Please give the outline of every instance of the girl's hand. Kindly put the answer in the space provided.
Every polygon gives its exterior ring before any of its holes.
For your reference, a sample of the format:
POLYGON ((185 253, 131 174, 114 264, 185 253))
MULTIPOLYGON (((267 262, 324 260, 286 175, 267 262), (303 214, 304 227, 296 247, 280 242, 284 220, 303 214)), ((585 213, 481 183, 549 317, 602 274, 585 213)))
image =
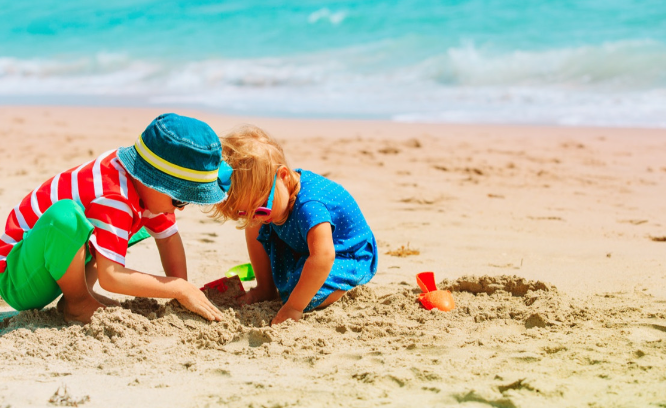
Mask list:
POLYGON ((262 287, 258 286, 251 289, 245 294, 237 298, 239 305, 248 305, 260 302, 273 300, 277 298, 277 293, 274 287, 262 287))
POLYGON ((186 281, 181 280, 183 287, 177 299, 185 308, 209 320, 221 321, 223 316, 219 309, 214 305, 210 301, 204 294, 202 291, 192 284, 186 281))
POLYGON ((286 303, 278 312, 271 322, 271 325, 276 325, 281 323, 287 320, 287 319, 291 319, 295 321, 299 321, 303 314, 303 311, 298 310, 293 308, 286 303))

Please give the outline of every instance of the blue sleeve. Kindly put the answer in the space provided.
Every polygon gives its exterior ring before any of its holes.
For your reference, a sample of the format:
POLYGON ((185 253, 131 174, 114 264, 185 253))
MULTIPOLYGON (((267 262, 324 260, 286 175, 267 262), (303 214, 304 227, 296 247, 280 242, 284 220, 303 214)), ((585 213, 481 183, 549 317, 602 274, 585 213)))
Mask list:
POLYGON ((298 227, 303 239, 307 241, 307 235, 310 229, 317 225, 327 222, 331 224, 332 231, 335 229, 330 212, 324 204, 318 201, 308 201, 295 210, 298 223, 298 227))
POLYGON ((257 237, 257 241, 261 242, 263 244, 267 244, 269 241, 271 230, 270 224, 265 224, 260 227, 259 232, 257 237))

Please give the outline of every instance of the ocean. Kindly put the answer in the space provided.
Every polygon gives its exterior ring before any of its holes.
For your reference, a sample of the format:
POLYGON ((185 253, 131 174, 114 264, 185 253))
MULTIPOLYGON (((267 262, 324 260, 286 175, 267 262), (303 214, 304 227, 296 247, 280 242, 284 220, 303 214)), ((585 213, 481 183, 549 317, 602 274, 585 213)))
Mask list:
POLYGON ((407 122, 476 123, 576 125, 666 128, 666 0, 398 0, 394 1, 270 0, 189 1, 121 0, 102 2, 78 0, 48 0, 18 1, 0 0, 0 104, 99 105, 192 107, 230 114, 288 117, 384 119, 407 122))

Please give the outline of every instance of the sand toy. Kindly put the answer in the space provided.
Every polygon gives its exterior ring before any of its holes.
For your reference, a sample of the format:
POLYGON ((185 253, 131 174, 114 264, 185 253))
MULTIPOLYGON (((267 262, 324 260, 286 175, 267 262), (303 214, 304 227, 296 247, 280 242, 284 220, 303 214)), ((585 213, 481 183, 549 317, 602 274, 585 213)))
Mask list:
POLYGON ((223 293, 230 289, 234 291, 239 293, 239 295, 245 294, 245 291, 240 280, 239 276, 233 276, 231 277, 224 277, 205 284, 200 290, 205 291, 208 289, 214 289, 219 292, 223 293))
POLYGON ((245 264, 237 265, 228 270, 224 275, 228 277, 238 276, 241 281, 251 281, 255 279, 255 275, 254 274, 253 269, 250 263, 245 264))
POLYGON ((435 308, 444 311, 450 311, 456 306, 451 292, 447 290, 439 290, 435 283, 434 272, 423 272, 416 275, 417 283, 424 293, 421 293, 418 298, 422 305, 428 310, 435 308))
POLYGON ((239 277, 237 275, 232 277, 225 277, 205 284, 201 289, 207 298, 220 309, 239 307, 239 303, 238 299, 246 293, 239 277))

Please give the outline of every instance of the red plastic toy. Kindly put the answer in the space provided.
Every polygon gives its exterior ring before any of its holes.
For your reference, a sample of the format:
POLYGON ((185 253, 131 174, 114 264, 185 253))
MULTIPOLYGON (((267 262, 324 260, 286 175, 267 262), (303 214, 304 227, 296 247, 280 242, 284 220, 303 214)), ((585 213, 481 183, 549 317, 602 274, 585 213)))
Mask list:
POLYGON ((205 284, 200 290, 211 289, 216 289, 218 292, 223 293, 227 291, 231 287, 236 287, 242 296, 245 292, 240 279, 237 275, 232 277, 224 277, 205 284))
POLYGON ((424 293, 420 294, 418 298, 422 305, 428 310, 435 308, 444 311, 449 311, 455 308, 455 303, 451 292, 447 290, 439 290, 435 283, 434 272, 423 272, 416 275, 417 283, 424 293))

